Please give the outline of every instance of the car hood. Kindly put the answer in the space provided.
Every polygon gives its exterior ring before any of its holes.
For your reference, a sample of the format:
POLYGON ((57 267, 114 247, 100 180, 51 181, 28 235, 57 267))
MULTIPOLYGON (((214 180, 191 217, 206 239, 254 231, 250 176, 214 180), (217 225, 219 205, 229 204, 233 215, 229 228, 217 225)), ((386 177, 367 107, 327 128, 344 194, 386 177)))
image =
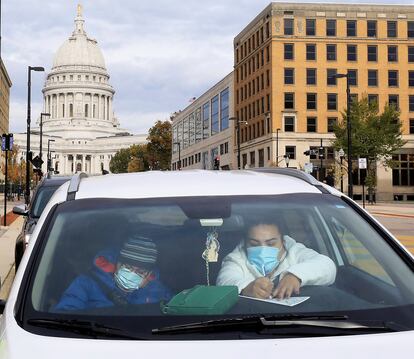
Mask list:
POLYGON ((138 355, 143 358, 162 358, 166 357, 195 358, 250 358, 254 357, 261 358, 281 357, 290 358, 344 358, 360 357, 377 359, 394 357, 400 354, 404 355, 411 351, 411 344, 414 339, 414 331, 410 331, 386 334, 357 335, 336 337, 276 339, 183 341, 140 341, 61 338, 36 335, 28 332, 19 327, 14 318, 3 320, 3 329, 7 327, 0 338, 0 358, 7 359, 20 359, 36 353, 36 357, 44 359, 57 358, 63 359, 105 357, 123 357, 127 358, 138 355))

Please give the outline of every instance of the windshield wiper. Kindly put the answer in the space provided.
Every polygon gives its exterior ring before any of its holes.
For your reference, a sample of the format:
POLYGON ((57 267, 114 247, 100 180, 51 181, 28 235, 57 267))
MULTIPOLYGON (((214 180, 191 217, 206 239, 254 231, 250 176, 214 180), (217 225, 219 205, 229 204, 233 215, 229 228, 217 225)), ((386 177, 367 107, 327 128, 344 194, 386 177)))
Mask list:
POLYGON ((146 340, 143 338, 127 332, 119 328, 111 327, 97 322, 91 321, 71 320, 61 319, 37 318, 35 319, 30 319, 26 322, 31 325, 36 326, 54 329, 69 331, 88 336, 96 338, 101 337, 125 339, 133 339, 146 340))
POLYGON ((173 326, 158 328, 152 330, 152 334, 178 334, 188 332, 200 332, 217 331, 221 330, 225 331, 238 330, 278 328, 295 327, 318 327, 344 331, 359 330, 373 332, 371 331, 385 332, 397 330, 386 326, 381 322, 377 321, 368 325, 361 324, 357 322, 349 321, 347 316, 325 316, 303 315, 287 315, 285 316, 253 316, 234 318, 205 321, 173 326))

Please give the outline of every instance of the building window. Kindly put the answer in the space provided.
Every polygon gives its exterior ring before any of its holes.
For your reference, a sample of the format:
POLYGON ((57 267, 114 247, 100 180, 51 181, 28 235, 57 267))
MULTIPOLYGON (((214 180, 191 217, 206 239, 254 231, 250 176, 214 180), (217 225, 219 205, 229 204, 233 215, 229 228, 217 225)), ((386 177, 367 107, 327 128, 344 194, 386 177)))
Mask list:
POLYGON ((314 19, 306 19, 306 35, 309 36, 315 36, 316 34, 316 20, 314 19))
POLYGON ((316 110, 317 108, 317 94, 315 93, 307 93, 307 110, 316 110))
POLYGON ((368 70, 368 86, 378 86, 378 71, 376 70, 368 70))
POLYGON ((264 167, 264 149, 259 149, 258 152, 258 167, 264 167))
POLYGON ((414 38, 414 21, 408 21, 407 24, 407 37, 410 38, 414 38))
POLYGON ((358 85, 357 76, 357 70, 349 70, 347 71, 348 77, 348 82, 350 86, 356 86, 358 85))
POLYGON ((371 104, 376 106, 378 109, 378 95, 376 94, 368 94, 368 102, 371 106, 371 104))
POLYGON ((290 44, 284 44, 284 59, 287 60, 293 60, 294 58, 294 44, 292 44, 288 43, 290 44))
POLYGON ((414 46, 409 46, 408 49, 408 62, 413 63, 414 61, 414 46))
POLYGON ((73 117, 73 104, 69 104, 69 117, 73 117))
POLYGON ((316 85, 317 83, 317 70, 314 68, 310 68, 306 69, 306 84, 309 85, 316 85))
POLYGON ((409 122, 409 132, 410 134, 414 134, 414 119, 410 119, 409 122))
POLYGON ((347 36, 349 37, 353 37, 357 36, 357 22, 354 20, 347 20, 347 36))
POLYGON ((285 109, 294 109, 294 93, 285 93, 284 96, 284 105, 285 109))
POLYGON ((219 97, 217 94, 211 101, 211 135, 213 135, 219 132, 219 97))
POLYGON ((331 85, 336 86, 337 84, 337 78, 335 76, 337 73, 337 69, 327 69, 327 85, 331 85))
POLYGON ((284 71, 284 84, 294 84, 294 69, 292 68, 285 68, 284 71))
POLYGON ((410 112, 414 112, 414 95, 409 95, 409 110, 410 112))
POLYGON ((398 71, 394 70, 389 70, 388 73, 388 86, 391 87, 397 87, 398 85, 398 71))
POLYGON ((295 130, 295 118, 291 116, 288 116, 284 117, 284 131, 287 132, 294 132, 295 130))
POLYGON ((315 117, 307 117, 307 132, 317 132, 317 118, 315 117))
POLYGON ((221 130, 226 130, 229 126, 229 89, 227 88, 221 92, 220 95, 220 114, 221 122, 220 120, 221 126, 221 130))
POLYGON ((367 49, 367 60, 370 61, 377 61, 377 46, 373 45, 374 46, 368 46, 367 49))
POLYGON ((387 35, 389 38, 393 38, 397 37, 397 22, 395 21, 387 21, 387 35))
POLYGON ((253 152, 250 152, 250 165, 251 167, 255 167, 255 151, 251 151, 253 152))
POLYGON ((377 21, 375 20, 368 20, 367 23, 367 36, 370 37, 376 37, 377 35, 377 21))
POLYGON ((403 154, 398 154, 391 156, 396 165, 393 169, 393 186, 414 186, 414 171, 411 169, 414 168, 414 153, 407 153, 403 154))
POLYGON ((306 60, 316 60, 316 45, 314 44, 306 44, 306 60))
POLYGON ((414 71, 409 71, 408 81, 409 83, 409 87, 414 87, 414 71))
POLYGON ((397 62, 398 60, 398 47, 396 46, 388 46, 388 61, 391 62, 397 62))
POLYGON ((327 96, 327 109, 330 110, 337 110, 337 94, 332 93, 328 93, 327 96))
POLYGON ((203 137, 204 139, 209 137, 210 121, 210 105, 208 102, 203 105, 203 137))
POLYGON ((285 156, 286 154, 289 158, 290 159, 296 159, 296 146, 285 146, 285 156))
POLYGON ((388 97, 388 102, 389 106, 394 106, 398 111, 399 107, 399 96, 395 94, 390 94, 388 97))
POLYGON ((329 19, 327 20, 326 21, 326 36, 336 36, 336 20, 329 19))
POLYGON ((284 19, 284 35, 293 35, 294 29, 294 19, 284 19))
POLYGON ((357 61, 357 46, 355 45, 347 45, 347 60, 350 61, 357 61))
POLYGON ((336 45, 332 44, 327 44, 326 47, 326 52, 327 56, 326 59, 330 61, 335 61, 336 59, 336 45))
POLYGON ((336 125, 337 123, 337 118, 335 117, 328 117, 327 122, 327 130, 329 133, 333 133, 336 125))

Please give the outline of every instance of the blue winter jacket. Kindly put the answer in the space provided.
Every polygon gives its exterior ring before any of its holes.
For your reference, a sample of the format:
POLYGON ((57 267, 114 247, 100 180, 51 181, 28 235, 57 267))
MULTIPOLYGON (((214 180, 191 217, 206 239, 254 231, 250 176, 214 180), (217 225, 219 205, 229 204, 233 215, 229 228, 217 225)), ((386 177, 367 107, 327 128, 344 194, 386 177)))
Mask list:
POLYGON ((168 301, 172 296, 171 291, 160 282, 158 270, 152 270, 153 279, 144 287, 131 292, 123 292, 115 283, 113 270, 108 270, 108 267, 115 268, 117 260, 117 255, 118 251, 111 250, 101 252, 94 258, 93 273, 80 275, 73 281, 63 294, 59 302, 54 309, 59 311, 74 310, 113 306, 114 304, 104 292, 114 291, 117 296, 121 296, 127 303, 133 304, 156 303, 162 300, 168 301), (106 261, 106 266, 100 265, 98 258, 104 258, 106 261), (106 285, 106 289, 101 288, 106 285))

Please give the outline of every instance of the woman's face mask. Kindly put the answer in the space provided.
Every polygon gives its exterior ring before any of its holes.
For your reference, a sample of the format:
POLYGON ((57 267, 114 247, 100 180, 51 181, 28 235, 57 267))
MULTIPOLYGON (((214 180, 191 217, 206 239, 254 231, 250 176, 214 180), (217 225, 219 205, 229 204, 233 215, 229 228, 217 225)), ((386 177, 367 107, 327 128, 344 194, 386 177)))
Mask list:
POLYGON ((122 289, 127 291, 131 291, 139 289, 145 277, 141 275, 124 266, 122 266, 115 272, 114 276, 116 284, 122 289))
POLYGON ((254 246, 247 248, 247 256, 250 263, 257 268, 257 270, 265 276, 271 272, 276 268, 279 263, 278 257, 279 253, 279 248, 266 246, 254 246))

